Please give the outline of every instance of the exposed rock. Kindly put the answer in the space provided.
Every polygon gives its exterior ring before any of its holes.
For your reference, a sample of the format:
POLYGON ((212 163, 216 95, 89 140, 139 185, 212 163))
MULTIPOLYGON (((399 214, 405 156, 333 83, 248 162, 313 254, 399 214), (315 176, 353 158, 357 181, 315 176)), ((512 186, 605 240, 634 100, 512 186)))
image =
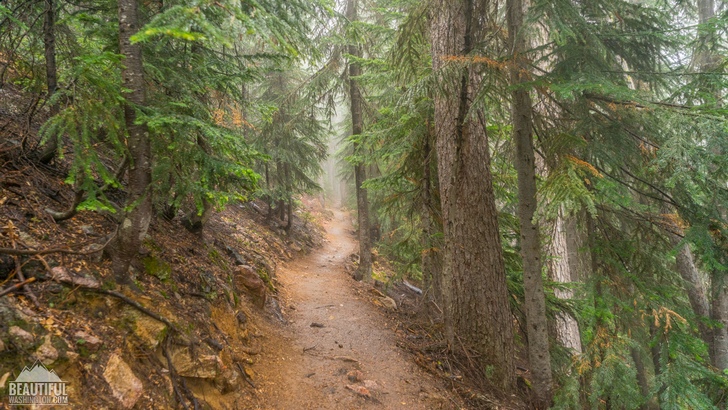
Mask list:
POLYGON ((68 350, 70 351, 66 351, 65 355, 68 360, 71 363, 76 363, 80 355, 78 353, 68 350))
POLYGON ((17 326, 11 326, 9 330, 9 334, 13 342, 17 344, 21 347, 26 347, 34 342, 34 337, 32 334, 17 326))
POLYGON ((19 231, 19 237, 24 244, 31 248, 36 248, 40 247, 39 243, 30 235, 28 233, 21 231, 19 231))
POLYGON ((239 325, 244 328, 247 326, 248 319, 247 315, 244 312, 240 311, 238 312, 237 312, 235 316, 239 325))
POLYGON ((231 368, 227 368, 214 380, 215 386, 222 394, 226 394, 236 389, 238 385, 241 380, 240 374, 236 371, 231 368))
POLYGON ((353 370, 349 372, 348 371, 347 376, 348 380, 353 383, 357 382, 361 382, 363 380, 364 376, 362 372, 358 370, 353 370))
POLYGON ((346 385, 346 388, 354 392, 360 396, 366 398, 371 398, 371 394, 369 390, 366 387, 357 385, 346 385))
POLYGON ((384 307, 390 310, 397 310, 397 305, 395 301, 391 298, 387 296, 383 296, 385 297, 381 297, 378 299, 384 307))
POLYGON ((103 343, 99 338, 88 333, 84 331, 79 331, 74 334, 76 343, 83 346, 90 351, 96 351, 103 343))
POLYGON ((380 389, 379 385, 373 380, 364 380, 363 383, 364 387, 370 391, 376 391, 380 389))
POLYGON ((247 263, 246 259, 236 250, 233 248, 229 246, 225 246, 225 248, 228 254, 235 260, 235 264, 238 265, 246 265, 247 263))
POLYGON ((130 367, 116 354, 112 354, 107 363, 106 368, 103 374, 104 378, 111 388, 114 397, 119 401, 123 408, 128 409, 132 408, 141 396, 143 392, 143 386, 140 380, 134 374, 130 367))
POLYGON ((221 359, 217 355, 211 354, 200 354, 195 357, 193 357, 188 348, 184 347, 173 351, 170 356, 174 367, 179 375, 185 377, 191 377, 209 379, 214 379, 220 375, 223 367, 221 359))
POLYGON ((57 281, 90 288, 101 288, 101 283, 93 277, 87 276, 79 276, 71 274, 65 267, 59 266, 51 269, 51 273, 55 281, 57 281))
POLYGON ((32 354, 33 359, 39 361, 47 366, 55 362, 58 358, 59 354, 56 348, 52 344, 51 339, 51 335, 46 335, 44 339, 44 343, 32 354))
POLYGON ((241 265, 236 268, 234 277, 237 290, 240 291, 243 287, 248 290, 252 297, 254 302, 259 308, 264 308, 267 296, 267 289, 265 283, 255 271, 253 268, 247 265, 241 265))
POLYGON ((144 314, 133 308, 127 306, 124 309, 124 314, 133 324, 133 334, 140 339, 144 345, 150 349, 155 349, 163 339, 166 329, 166 325, 144 314))
POLYGON ((300 252, 304 249, 296 242, 294 242, 290 244, 290 248, 293 250, 297 252, 300 252))

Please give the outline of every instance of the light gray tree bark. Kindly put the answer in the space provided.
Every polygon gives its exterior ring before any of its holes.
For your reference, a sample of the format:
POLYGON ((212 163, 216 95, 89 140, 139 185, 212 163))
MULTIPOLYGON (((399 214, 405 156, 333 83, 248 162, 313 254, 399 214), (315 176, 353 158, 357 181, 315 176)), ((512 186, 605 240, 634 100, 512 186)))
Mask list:
POLYGON ((527 42, 523 32, 524 10, 524 0, 506 0, 508 31, 513 59, 510 65, 511 98, 511 120, 513 128, 512 137, 516 149, 515 164, 518 180, 518 214, 520 225, 520 246, 523 265, 524 301, 525 309, 529 359, 535 403, 539 407, 549 406, 552 400, 553 383, 543 282, 539 224, 534 221, 537 199, 535 172, 536 168, 533 141, 532 104, 528 89, 521 87, 527 80, 529 69, 525 56, 527 42))

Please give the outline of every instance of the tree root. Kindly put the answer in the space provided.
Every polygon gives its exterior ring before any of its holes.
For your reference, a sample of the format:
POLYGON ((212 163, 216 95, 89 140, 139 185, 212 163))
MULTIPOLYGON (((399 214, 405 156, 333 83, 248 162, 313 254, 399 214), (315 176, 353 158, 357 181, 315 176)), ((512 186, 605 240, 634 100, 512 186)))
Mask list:
POLYGON ((171 356, 169 353, 169 348, 171 340, 172 332, 169 332, 165 338, 163 345, 163 354, 167 360, 169 373, 176 399, 185 410, 190 409, 186 402, 185 397, 187 398, 192 405, 194 410, 197 410, 201 408, 199 402, 192 392, 188 388, 183 378, 179 376, 172 362, 171 356))

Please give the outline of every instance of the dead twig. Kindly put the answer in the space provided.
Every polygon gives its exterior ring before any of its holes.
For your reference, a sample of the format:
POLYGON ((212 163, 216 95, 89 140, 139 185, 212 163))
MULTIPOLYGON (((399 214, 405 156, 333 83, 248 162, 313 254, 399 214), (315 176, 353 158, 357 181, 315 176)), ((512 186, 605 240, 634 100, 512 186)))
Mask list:
POLYGON ((242 364, 238 361, 235 362, 235 363, 241 373, 241 375, 246 382, 253 388, 255 389, 257 388, 253 381, 251 380, 250 376, 246 373, 244 368, 242 364))
POLYGON ((469 363, 472 368, 476 368, 476 366, 468 352, 468 349, 466 348, 459 335, 455 334, 457 335, 455 335, 458 340, 469 363))
POLYGON ((139 303, 128 297, 118 292, 104 289, 99 289, 86 287, 82 286, 82 289, 113 296, 121 300, 145 314, 165 324, 171 330, 178 332, 177 328, 174 324, 164 317, 148 309, 139 303))
POLYGON ((5 295, 10 293, 21 288, 30 283, 34 282, 36 279, 35 277, 31 277, 21 282, 11 286, 1 291, 0 292, 0 297, 5 296, 5 295))
MULTIPOLYGON (((36 296, 27 284, 23 284, 22 287, 23 289, 34 304, 37 308, 41 307, 36 296)), ((21 283, 27 281, 22 271, 20 259, 16 255, 15 259, 16 269, 16 274, 21 283)), ((12 240, 13 249, 16 249, 17 247, 15 239, 12 240)))
POLYGON ((304 353, 310 350, 313 350, 317 348, 318 344, 315 345, 310 347, 304 347, 303 350, 304 353))
POLYGON ((4 281, 0 283, 0 286, 4 286, 4 285, 15 277, 15 271, 12 271, 12 272, 4 281))

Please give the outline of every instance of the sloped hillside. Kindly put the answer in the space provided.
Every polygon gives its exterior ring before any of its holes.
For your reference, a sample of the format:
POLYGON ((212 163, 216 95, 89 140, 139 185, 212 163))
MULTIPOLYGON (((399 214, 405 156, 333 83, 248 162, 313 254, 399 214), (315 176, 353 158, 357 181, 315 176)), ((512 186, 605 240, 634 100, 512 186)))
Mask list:
POLYGON ((0 289, 8 289, 22 277, 30 284, 0 297, 0 397, 6 397, 8 385, 25 367, 39 361, 54 371, 67 383, 69 402, 76 408, 173 408, 179 403, 188 408, 246 408, 256 382, 247 368, 258 359, 261 340, 260 321, 277 321, 280 316, 276 295, 276 269, 280 260, 291 258, 321 244, 321 230, 313 220, 324 216, 312 210, 298 211, 290 238, 279 229, 275 219, 267 221, 260 211, 264 204, 234 203, 214 215, 200 235, 189 233, 178 220, 155 219, 132 269, 137 290, 116 289, 110 280, 109 261, 103 257, 103 247, 117 226, 110 216, 83 210, 70 219, 56 223, 45 209, 62 210, 73 202, 74 193, 64 181, 63 161, 44 169, 24 157, 21 140, 5 139, 0 147, 0 289))

